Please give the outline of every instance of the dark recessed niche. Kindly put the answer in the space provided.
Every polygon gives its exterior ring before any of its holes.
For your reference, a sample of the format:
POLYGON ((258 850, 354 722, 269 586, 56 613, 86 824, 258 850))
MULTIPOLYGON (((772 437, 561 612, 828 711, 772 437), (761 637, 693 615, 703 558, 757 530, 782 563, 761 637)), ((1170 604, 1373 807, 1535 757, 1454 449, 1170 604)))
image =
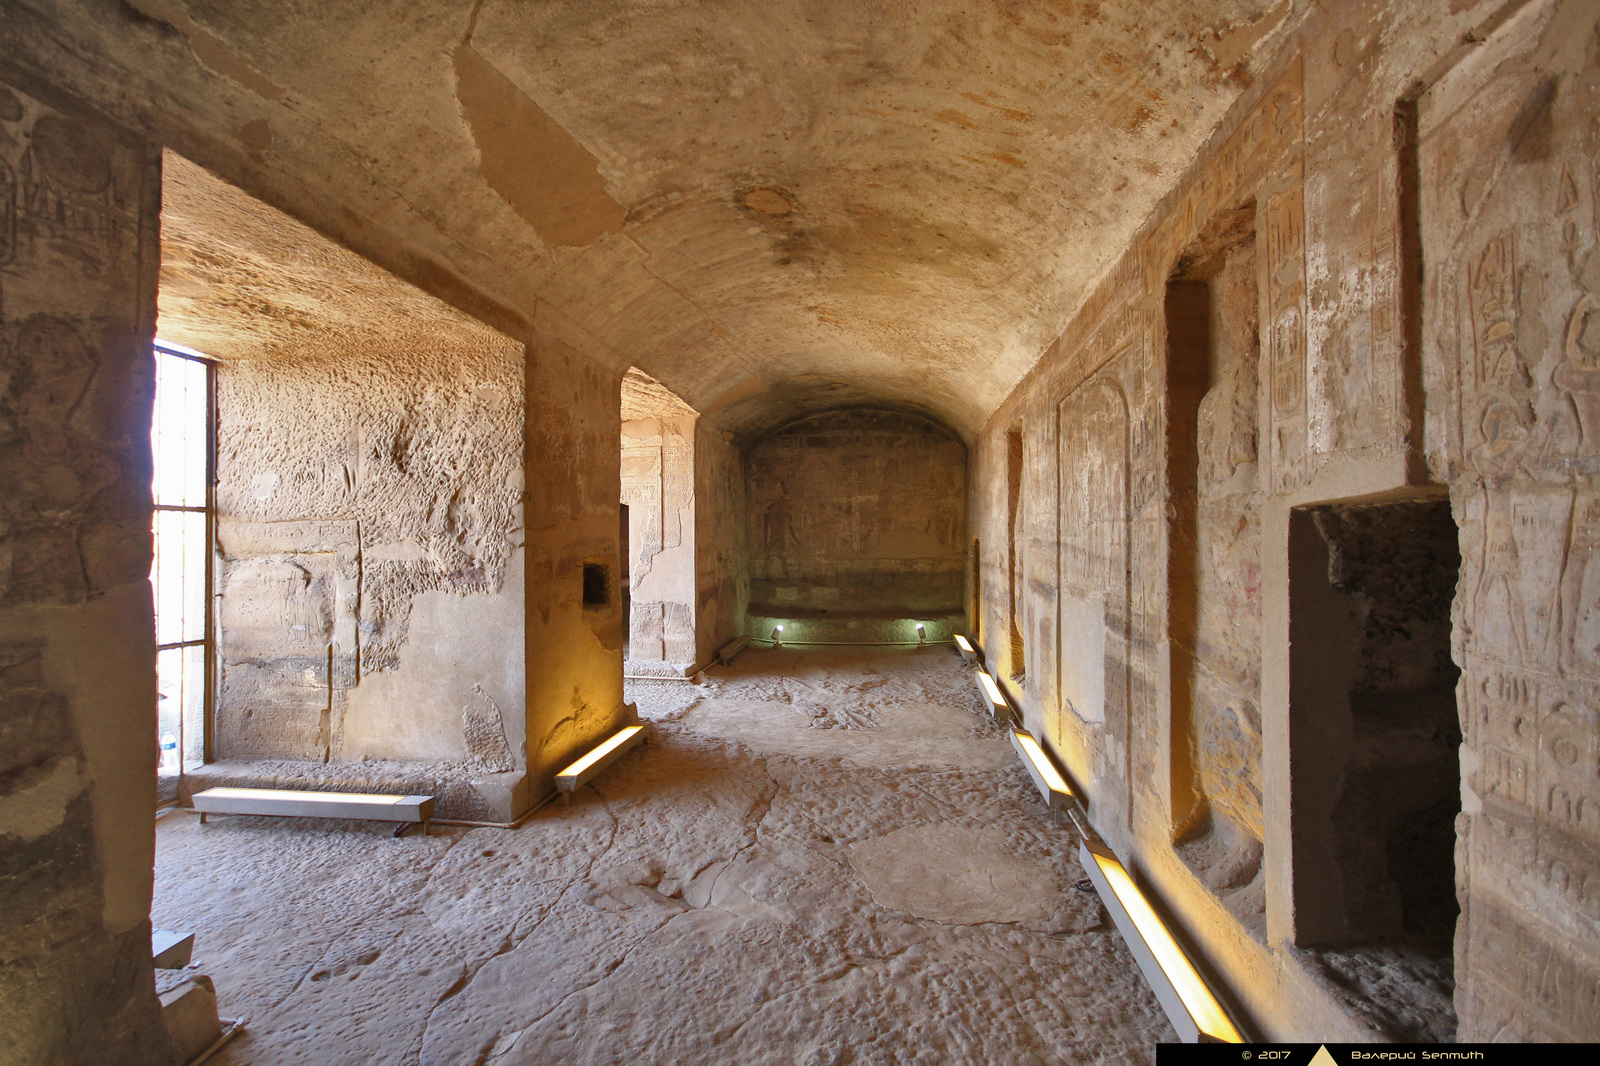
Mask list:
POLYGON ((600 563, 585 563, 583 567, 582 602, 584 608, 606 606, 610 601, 610 580, 608 567, 600 563))

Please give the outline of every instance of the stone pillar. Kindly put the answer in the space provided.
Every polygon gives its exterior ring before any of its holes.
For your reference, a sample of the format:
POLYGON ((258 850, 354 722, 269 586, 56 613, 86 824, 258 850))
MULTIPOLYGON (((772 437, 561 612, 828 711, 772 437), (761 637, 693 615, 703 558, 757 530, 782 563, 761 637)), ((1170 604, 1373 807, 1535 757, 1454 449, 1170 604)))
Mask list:
POLYGON ((631 585, 630 663, 651 672, 669 668, 680 673, 693 665, 696 656, 694 611, 696 574, 694 445, 696 416, 633 419, 623 423, 622 501, 630 506, 630 543, 627 550, 628 572, 624 577, 631 585))
POLYGON ((535 327, 527 343, 526 388, 526 626, 528 802, 536 801, 553 787, 553 773, 623 724, 619 515, 620 483, 619 457, 621 373, 600 365, 551 328, 535 327))
POLYGON ((156 678, 152 596, 148 578, 151 557, 150 428, 161 165, 156 148, 109 127, 71 116, 17 89, 0 86, 0 1009, 6 1062, 165 1064, 175 1055, 160 1021, 150 948, 156 769, 156 678))

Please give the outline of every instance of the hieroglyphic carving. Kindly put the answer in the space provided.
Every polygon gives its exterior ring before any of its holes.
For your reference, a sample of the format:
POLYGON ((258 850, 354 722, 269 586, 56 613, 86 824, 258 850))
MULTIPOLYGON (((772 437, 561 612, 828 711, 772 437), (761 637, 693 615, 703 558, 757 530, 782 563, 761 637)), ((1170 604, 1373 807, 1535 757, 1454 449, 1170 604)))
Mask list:
POLYGON ((1266 284, 1268 319, 1263 325, 1263 342, 1266 358, 1269 397, 1272 485, 1280 491, 1296 481, 1305 457, 1306 431, 1306 397, 1305 232, 1303 196, 1298 184, 1269 198, 1262 212, 1266 237, 1266 284))
POLYGON ((1447 461, 1463 547, 1456 630, 1466 726, 1469 860, 1462 883, 1464 966, 1457 971, 1463 1037, 1595 1039, 1600 1011, 1600 940, 1574 929, 1594 929, 1600 902, 1600 538, 1600 324, 1589 261, 1595 244, 1589 147, 1600 79, 1578 60, 1558 76, 1520 32, 1508 29, 1489 45, 1504 52, 1474 81, 1449 82, 1421 100, 1422 236, 1427 272, 1424 349, 1434 381, 1453 384, 1455 397, 1429 396, 1430 418, 1451 411, 1457 436, 1447 461), (1532 114, 1546 130, 1539 140, 1504 135, 1525 125, 1532 114))
POLYGON ((1520 397, 1531 383, 1527 366, 1517 349, 1516 332, 1518 314, 1516 234, 1509 230, 1501 233, 1484 245, 1469 273, 1468 293, 1475 354, 1475 387, 1520 397))

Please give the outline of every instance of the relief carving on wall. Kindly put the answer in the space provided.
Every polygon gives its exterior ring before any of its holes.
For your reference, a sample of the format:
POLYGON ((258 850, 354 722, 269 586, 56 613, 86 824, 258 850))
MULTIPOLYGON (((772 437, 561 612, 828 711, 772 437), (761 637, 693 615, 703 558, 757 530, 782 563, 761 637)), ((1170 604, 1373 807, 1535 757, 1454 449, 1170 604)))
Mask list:
POLYGON ((10 489, 0 504, 0 602, 77 603, 106 585, 140 579, 141 553, 127 548, 130 527, 142 521, 139 497, 122 485, 140 469, 139 438, 125 428, 124 390, 142 388, 130 328, 139 279, 132 239, 138 228, 143 171, 135 153, 105 140, 102 133, 12 90, 0 86, 0 315, 0 468, 10 489), (86 546, 86 535, 113 548, 107 557, 86 546), (122 264, 117 273, 104 273, 111 262, 122 264), (108 537, 92 537, 95 530, 114 531, 108 537))
MULTIPOLYGON (((1127 400, 1117 378, 1106 372, 1062 398, 1057 407, 1059 449, 1058 466, 1059 589, 1057 597, 1059 649, 1055 649, 1059 708, 1047 708, 1047 735, 1079 781, 1123 783, 1121 791, 1096 790, 1096 801, 1111 807, 1101 825, 1131 825, 1132 787, 1131 707, 1129 702, 1131 541, 1130 534, 1130 420, 1127 400)), ((1125 352, 1113 364, 1127 361, 1125 352)))
POLYGON ((218 701, 218 755, 225 758, 236 751, 253 756, 301 758, 318 751, 325 760, 340 757, 349 689, 360 682, 359 623, 361 556, 358 524, 353 520, 246 522, 224 521, 218 531, 225 562, 220 578, 221 604, 218 649, 221 696, 218 701))
POLYGON ((1473 85, 1446 82, 1437 99, 1425 96, 1422 189, 1425 262, 1430 275, 1426 355, 1445 368, 1454 388, 1456 454, 1449 463, 1464 556, 1455 636, 1465 692, 1467 790, 1481 800, 1481 813, 1470 814, 1462 940, 1468 969, 1458 972, 1462 1038, 1597 1039, 1600 1028, 1600 938, 1573 934, 1570 916, 1582 915, 1592 929, 1600 910, 1600 559, 1600 259, 1595 256, 1597 134, 1591 119, 1600 107, 1600 77, 1580 46, 1596 32, 1593 6, 1558 3, 1532 6, 1489 45, 1504 52, 1473 85), (1519 929, 1509 940, 1503 924, 1510 914, 1519 929))
POLYGON ((1261 332, 1267 362, 1271 487, 1278 492, 1297 484, 1305 475, 1306 445, 1306 410, 1305 229, 1303 195, 1298 184, 1267 199, 1263 213, 1266 237, 1266 285, 1268 317, 1261 332))

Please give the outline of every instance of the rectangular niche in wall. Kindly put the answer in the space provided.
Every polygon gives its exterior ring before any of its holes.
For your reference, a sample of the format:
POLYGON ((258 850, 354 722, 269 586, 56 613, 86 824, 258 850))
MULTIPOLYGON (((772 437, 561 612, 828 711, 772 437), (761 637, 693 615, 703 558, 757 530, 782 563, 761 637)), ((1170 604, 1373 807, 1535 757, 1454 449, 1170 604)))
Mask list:
POLYGON ((1449 963, 1458 909, 1455 892, 1455 819, 1460 810, 1458 669, 1450 654, 1451 611, 1460 565, 1457 528, 1446 496, 1396 501, 1339 503, 1296 509, 1290 523, 1290 740, 1295 939, 1302 947, 1343 948, 1398 945, 1449 963))
POLYGON ((582 565, 582 605, 586 608, 607 606, 610 602, 610 581, 609 568, 603 563, 587 562, 582 565))
POLYGON ((1259 328, 1255 206, 1250 202, 1215 216, 1181 257, 1167 285, 1164 310, 1167 335, 1168 586, 1171 710, 1171 813, 1174 846, 1185 863, 1253 936, 1265 938, 1264 823, 1261 784, 1260 664, 1261 660, 1261 490, 1257 467, 1259 328))
POLYGON ((1020 426, 1007 433, 1007 543, 1010 674, 1014 680, 1021 680, 1026 673, 1025 646, 1021 617, 1024 579, 1020 544, 1026 543, 1023 525, 1022 486, 1024 452, 1022 432, 1020 426))

